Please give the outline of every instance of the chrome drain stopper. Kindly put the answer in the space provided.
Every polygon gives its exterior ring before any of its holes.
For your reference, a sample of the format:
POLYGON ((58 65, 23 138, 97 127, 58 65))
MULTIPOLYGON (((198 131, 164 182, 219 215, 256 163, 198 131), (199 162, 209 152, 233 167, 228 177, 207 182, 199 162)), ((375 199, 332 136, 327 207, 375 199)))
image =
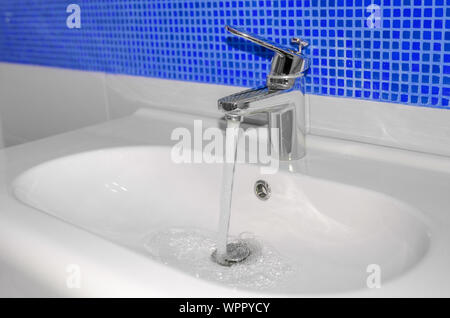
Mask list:
POLYGON ((211 256, 213 260, 220 265, 226 266, 230 266, 237 263, 244 261, 250 254, 250 250, 247 245, 243 241, 238 241, 227 244, 227 251, 225 255, 220 255, 217 253, 217 249, 213 252, 211 256))
POLYGON ((258 180, 255 184, 254 189, 255 194, 259 199, 264 201, 269 199, 271 195, 271 189, 269 185, 266 181, 262 180, 258 180))

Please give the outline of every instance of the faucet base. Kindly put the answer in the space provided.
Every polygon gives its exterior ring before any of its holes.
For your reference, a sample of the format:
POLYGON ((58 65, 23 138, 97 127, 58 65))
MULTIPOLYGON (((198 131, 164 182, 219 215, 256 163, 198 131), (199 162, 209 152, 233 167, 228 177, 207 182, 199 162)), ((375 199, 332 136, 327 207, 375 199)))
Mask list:
POLYGON ((218 103, 219 109, 225 112, 225 117, 234 120, 242 121, 243 117, 251 116, 257 114, 267 114, 268 118, 269 138, 269 148, 273 157, 282 161, 288 161, 300 159, 306 155, 305 145, 306 123, 304 94, 300 91, 291 89, 287 90, 270 90, 267 86, 248 90, 219 99, 218 103))
POLYGON ((269 112, 269 133, 271 155, 281 161, 289 161, 301 159, 306 155, 305 142, 305 135, 302 129, 302 122, 304 122, 303 118, 300 118, 299 110, 296 106, 296 102, 275 111, 269 112))

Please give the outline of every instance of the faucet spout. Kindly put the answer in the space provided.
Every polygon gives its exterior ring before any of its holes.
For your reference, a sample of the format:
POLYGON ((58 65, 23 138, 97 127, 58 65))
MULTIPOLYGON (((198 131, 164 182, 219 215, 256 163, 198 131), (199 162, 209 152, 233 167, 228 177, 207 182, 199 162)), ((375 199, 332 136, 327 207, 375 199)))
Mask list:
POLYGON ((219 109, 222 110, 227 118, 233 117, 242 119, 248 116, 260 113, 267 113, 269 135, 269 143, 272 155, 276 155, 280 161, 295 160, 304 157, 306 153, 305 136, 306 132, 305 113, 305 108, 303 96, 301 92, 293 89, 279 90, 272 90, 266 87, 251 89, 219 99, 218 104, 219 109))

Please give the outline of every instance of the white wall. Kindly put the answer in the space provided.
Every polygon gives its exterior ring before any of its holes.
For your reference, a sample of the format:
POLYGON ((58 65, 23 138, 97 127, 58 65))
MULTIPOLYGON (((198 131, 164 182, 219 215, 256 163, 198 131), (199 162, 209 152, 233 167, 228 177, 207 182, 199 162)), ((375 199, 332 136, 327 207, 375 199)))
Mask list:
POLYGON ((5 147, 45 137, 101 122, 108 119, 107 102, 105 92, 105 77, 103 73, 87 72, 16 64, 0 63, 0 116, 3 128, 3 137, 5 141, 5 147))
POLYGON ((5 141, 4 143, 3 133, 2 122, 1 113, 0 116, 0 149, 4 147, 5 147, 5 141))
MULTIPOLYGON (((222 116, 217 107, 217 99, 244 89, 240 87, 206 84, 121 75, 117 75, 14 64, 0 63, 0 117, 3 127, 3 136, 6 146, 22 143, 128 115, 140 108, 158 108, 175 110, 196 115, 217 118, 222 116)), ((450 110, 427 108, 363 100, 312 95, 306 95, 309 130, 312 134, 345 139, 443 155, 450 157, 450 110)))
POLYGON ((312 95, 308 97, 310 105, 310 132, 315 135, 326 136, 392 147, 450 156, 450 110, 406 105, 345 98, 337 98, 325 96, 312 95))

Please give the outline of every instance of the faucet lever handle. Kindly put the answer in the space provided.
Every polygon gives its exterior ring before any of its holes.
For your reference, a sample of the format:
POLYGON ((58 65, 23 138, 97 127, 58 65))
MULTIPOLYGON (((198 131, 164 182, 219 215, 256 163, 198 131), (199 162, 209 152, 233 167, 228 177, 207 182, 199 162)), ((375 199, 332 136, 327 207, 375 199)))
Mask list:
POLYGON ((237 27, 226 25, 225 28, 228 32, 250 41, 266 48, 273 51, 278 54, 282 56, 286 56, 293 57, 297 55, 298 53, 290 48, 285 47, 273 41, 264 38, 258 35, 251 33, 246 30, 237 27))
POLYGON ((304 48, 308 46, 309 44, 308 42, 299 38, 294 37, 291 41, 293 43, 298 44, 299 48, 298 50, 298 54, 301 54, 303 49, 304 48))
POLYGON ((272 41, 251 33, 246 30, 226 25, 226 30, 233 34, 243 38, 275 52, 271 62, 271 67, 270 72, 267 76, 266 81, 267 88, 274 90, 289 89, 293 87, 297 78, 302 77, 304 73, 309 67, 309 59, 301 54, 302 49, 309 44, 305 41, 298 38, 294 38, 293 41, 299 45, 298 51, 284 46, 272 41))

